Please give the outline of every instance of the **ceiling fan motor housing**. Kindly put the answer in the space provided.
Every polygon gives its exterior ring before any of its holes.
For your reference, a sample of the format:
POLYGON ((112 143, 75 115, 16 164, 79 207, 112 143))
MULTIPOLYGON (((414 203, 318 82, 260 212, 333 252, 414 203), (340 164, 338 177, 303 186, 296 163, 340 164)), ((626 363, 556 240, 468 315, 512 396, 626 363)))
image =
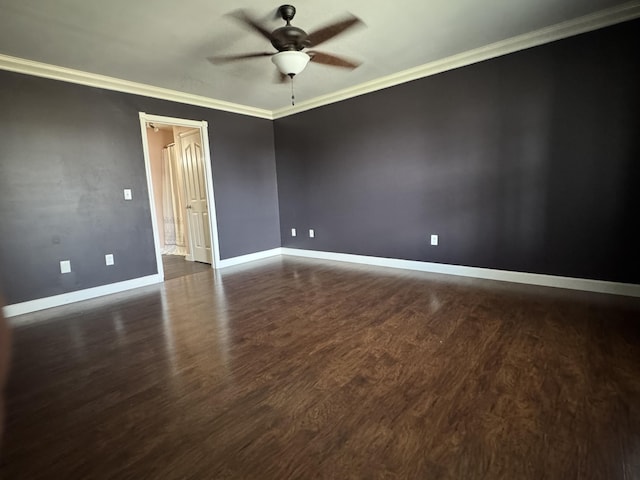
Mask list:
POLYGON ((307 38, 308 36, 305 31, 295 26, 287 25, 288 26, 281 27, 273 31, 271 35, 271 44, 279 51, 299 51, 310 46, 310 43, 307 38))

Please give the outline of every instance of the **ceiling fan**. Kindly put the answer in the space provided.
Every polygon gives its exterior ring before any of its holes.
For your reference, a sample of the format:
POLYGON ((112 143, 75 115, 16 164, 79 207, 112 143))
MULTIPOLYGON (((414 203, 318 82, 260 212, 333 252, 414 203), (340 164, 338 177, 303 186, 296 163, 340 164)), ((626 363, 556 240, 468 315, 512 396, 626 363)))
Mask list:
POLYGON ((317 46, 353 27, 363 23, 359 18, 349 15, 342 19, 308 34, 300 28, 290 24, 295 15, 297 9, 292 5, 283 5, 278 8, 277 13, 287 24, 271 32, 244 10, 235 11, 232 16, 271 42, 277 52, 264 52, 225 56, 209 57, 210 61, 215 64, 247 59, 270 56, 280 72, 279 78, 281 82, 293 77, 301 72, 306 66, 309 61, 330 66, 353 69, 359 66, 359 62, 334 55, 313 50, 302 51, 317 46))

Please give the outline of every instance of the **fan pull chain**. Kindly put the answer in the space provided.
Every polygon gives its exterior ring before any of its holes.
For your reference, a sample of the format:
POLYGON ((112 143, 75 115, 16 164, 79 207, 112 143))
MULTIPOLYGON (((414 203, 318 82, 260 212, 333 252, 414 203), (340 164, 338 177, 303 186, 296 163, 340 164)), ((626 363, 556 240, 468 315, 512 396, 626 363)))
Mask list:
POLYGON ((292 75, 290 75, 291 81, 291 103, 293 107, 295 104, 294 88, 293 81, 294 76, 292 75))

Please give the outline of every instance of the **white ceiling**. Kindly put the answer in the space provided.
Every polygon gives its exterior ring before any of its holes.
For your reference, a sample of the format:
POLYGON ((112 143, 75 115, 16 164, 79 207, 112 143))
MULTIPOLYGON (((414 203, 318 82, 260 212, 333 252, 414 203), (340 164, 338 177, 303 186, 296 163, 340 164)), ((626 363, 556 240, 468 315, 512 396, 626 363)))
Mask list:
MULTIPOLYGON (((251 0, 240 2, 229 0, 158 0, 144 2, 124 0, 0 0, 0 53, 22 58, 142 83, 263 109, 274 110, 288 105, 290 97, 289 85, 274 84, 275 68, 268 57, 215 66, 206 59, 211 56, 274 50, 265 39, 247 30, 226 14, 240 8, 249 10, 270 29, 284 24, 273 19, 279 3, 251 0)), ((363 61, 358 69, 351 71, 311 63, 295 80, 296 99, 304 101, 482 46, 625 3, 615 0, 403 0, 376 2, 369 0, 299 0, 293 3, 298 11, 292 23, 310 32, 350 12, 361 18, 367 26, 354 29, 323 44, 319 50, 363 61)))

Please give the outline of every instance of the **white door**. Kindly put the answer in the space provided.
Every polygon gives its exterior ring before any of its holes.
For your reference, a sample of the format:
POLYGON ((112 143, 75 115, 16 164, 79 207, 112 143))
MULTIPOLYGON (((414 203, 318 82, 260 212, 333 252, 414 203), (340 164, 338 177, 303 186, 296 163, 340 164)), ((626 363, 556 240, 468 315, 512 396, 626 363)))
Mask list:
POLYGON ((186 203, 189 234, 189 238, 193 260, 205 263, 212 264, 212 257, 209 213, 208 209, 204 162, 201 137, 198 128, 179 134, 182 159, 184 166, 186 193, 186 203))

